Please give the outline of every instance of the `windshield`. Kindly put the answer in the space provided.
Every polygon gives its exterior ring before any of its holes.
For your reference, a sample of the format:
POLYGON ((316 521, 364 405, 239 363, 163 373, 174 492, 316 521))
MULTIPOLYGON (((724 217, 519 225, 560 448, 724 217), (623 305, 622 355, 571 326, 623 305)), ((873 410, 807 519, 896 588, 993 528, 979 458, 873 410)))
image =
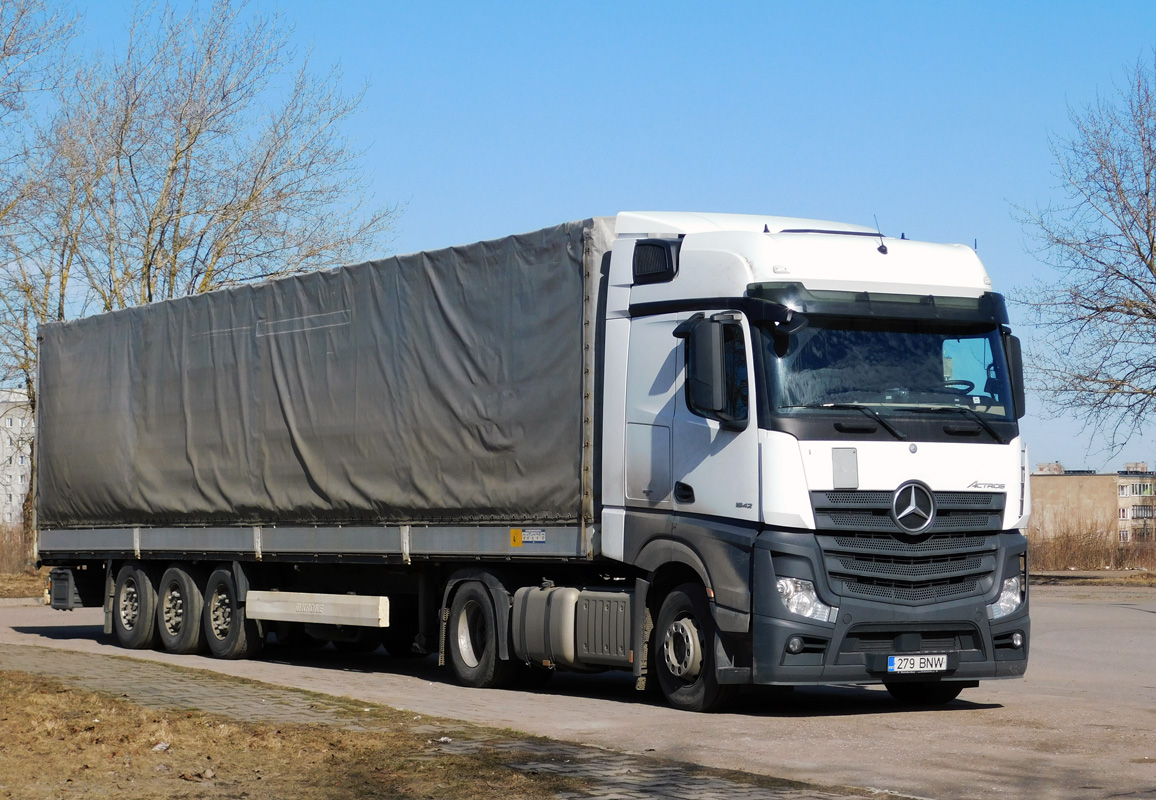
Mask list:
POLYGON ((809 317, 809 326, 789 336, 768 333, 764 338, 767 391, 773 413, 835 405, 865 405, 877 410, 900 409, 915 412, 940 408, 959 409, 1002 420, 1014 419, 1012 398, 998 325, 991 323, 946 323, 928 320, 905 320, 828 318, 816 315, 809 317))

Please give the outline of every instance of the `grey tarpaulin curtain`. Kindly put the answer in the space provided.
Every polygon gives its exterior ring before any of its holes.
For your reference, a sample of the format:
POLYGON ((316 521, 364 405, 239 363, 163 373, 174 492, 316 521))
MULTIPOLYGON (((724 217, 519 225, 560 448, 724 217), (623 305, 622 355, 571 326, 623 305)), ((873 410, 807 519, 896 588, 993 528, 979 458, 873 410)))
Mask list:
POLYGON ((477 244, 386 259, 149 305, 41 328, 38 424, 38 515, 40 527, 259 523, 576 521, 580 514, 584 249, 592 228, 609 222, 589 220, 477 244))

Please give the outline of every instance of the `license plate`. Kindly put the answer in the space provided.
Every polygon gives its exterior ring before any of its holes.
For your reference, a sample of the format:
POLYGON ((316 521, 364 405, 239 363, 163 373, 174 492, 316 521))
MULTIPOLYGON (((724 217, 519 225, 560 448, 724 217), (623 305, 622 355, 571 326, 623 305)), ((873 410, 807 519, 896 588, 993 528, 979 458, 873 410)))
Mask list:
POLYGON ((887 673, 918 673, 947 671, 947 657, 944 653, 934 655, 894 655, 888 657, 887 673))

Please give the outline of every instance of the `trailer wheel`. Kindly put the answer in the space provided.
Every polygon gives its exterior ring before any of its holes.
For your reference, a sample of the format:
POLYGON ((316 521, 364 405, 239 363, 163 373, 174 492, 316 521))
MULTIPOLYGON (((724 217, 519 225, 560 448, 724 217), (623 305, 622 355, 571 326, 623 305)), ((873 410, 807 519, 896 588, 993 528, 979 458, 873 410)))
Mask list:
POLYGON ((206 583, 202 616, 204 637, 213 656, 223 659, 241 659, 253 657, 259 652, 263 643, 256 621, 248 618, 239 604, 235 580, 231 568, 223 566, 212 571, 206 583))
POLYGON ((915 706, 930 706, 945 705, 958 697, 962 690, 963 686, 955 682, 898 682, 884 684, 894 700, 902 705, 915 706))
POLYGON ((451 606, 447 630, 448 644, 451 666, 458 681, 465 686, 480 688, 497 688, 506 685, 512 669, 512 662, 500 660, 498 653, 498 633, 495 613, 489 594, 482 583, 475 581, 469 581, 461 584, 454 596, 451 606))
POLYGON ((663 601, 655 630, 654 660, 659 684, 670 705, 681 710, 705 712, 721 709, 734 695, 737 687, 720 685, 716 680, 714 650, 715 627, 704 591, 698 584, 688 583, 673 589, 663 601))
POLYGON ((180 654, 195 653, 201 649, 204 641, 202 634, 202 619, 204 599, 200 575, 181 565, 173 565, 166 570, 159 584, 156 610, 158 635, 163 646, 169 653, 180 654))
POLYGON ((118 572, 114 589, 113 628, 119 644, 123 647, 131 649, 147 649, 155 646, 157 640, 156 617, 157 596, 156 590, 146 569, 141 564, 125 564, 118 572))

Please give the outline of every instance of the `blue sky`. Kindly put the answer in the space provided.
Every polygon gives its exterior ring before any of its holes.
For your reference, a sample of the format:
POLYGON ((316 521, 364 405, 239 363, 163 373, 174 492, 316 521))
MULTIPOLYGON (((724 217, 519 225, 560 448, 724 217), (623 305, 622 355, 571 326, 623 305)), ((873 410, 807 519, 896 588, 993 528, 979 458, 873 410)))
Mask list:
MULTIPOLYGON (((998 290, 1009 293, 1045 270, 1029 253, 1031 243, 1014 216, 1014 205, 1033 207, 1060 200, 1047 138, 1069 132, 1068 111, 1112 93, 1127 67, 1156 47, 1156 3, 954 3, 598 2, 582 4, 414 2, 282 2, 259 4, 281 11, 318 69, 339 63, 350 92, 368 83, 363 109, 348 132, 366 151, 365 165, 377 201, 405 205, 390 250, 404 252, 463 243, 624 210, 701 210, 805 216, 879 225, 886 234, 976 244, 998 290)), ((1073 419, 1047 419, 1038 398, 1024 426, 1034 461, 1062 460, 1067 467, 1120 468, 1126 460, 1156 461, 1156 438, 1132 441, 1115 456, 1073 419)), ((129 15, 129 3, 74 3, 86 16, 90 39, 111 43, 129 15)))

